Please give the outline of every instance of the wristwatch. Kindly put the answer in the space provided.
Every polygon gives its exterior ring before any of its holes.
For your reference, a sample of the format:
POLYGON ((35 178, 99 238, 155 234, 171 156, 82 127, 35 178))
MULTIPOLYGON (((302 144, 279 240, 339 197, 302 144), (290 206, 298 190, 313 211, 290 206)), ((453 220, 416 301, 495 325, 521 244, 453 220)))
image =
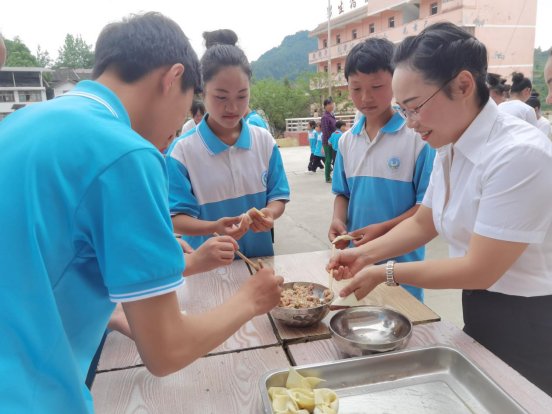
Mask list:
POLYGON ((394 268, 395 260, 390 260, 388 261, 387 261, 385 269, 386 273, 386 285, 389 286, 399 286, 399 284, 395 281, 394 268))

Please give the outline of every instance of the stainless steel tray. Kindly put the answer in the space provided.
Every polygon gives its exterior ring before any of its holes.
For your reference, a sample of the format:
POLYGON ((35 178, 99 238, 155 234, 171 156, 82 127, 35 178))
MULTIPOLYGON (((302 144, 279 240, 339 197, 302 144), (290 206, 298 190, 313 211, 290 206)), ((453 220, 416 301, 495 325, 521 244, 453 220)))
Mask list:
MULTIPOLYGON (((425 348, 418 348, 324 363, 296 367, 298 372, 305 376, 316 376, 327 380, 320 386, 333 389, 340 397, 339 414, 382 413, 388 414, 399 413, 450 414, 471 413, 527 413, 524 409, 506 393, 477 366, 456 349, 444 346, 434 346, 425 348)), ((270 386, 285 386, 288 369, 270 371, 262 376, 259 383, 262 396, 263 407, 265 414, 272 414, 271 402, 267 391, 270 386)))

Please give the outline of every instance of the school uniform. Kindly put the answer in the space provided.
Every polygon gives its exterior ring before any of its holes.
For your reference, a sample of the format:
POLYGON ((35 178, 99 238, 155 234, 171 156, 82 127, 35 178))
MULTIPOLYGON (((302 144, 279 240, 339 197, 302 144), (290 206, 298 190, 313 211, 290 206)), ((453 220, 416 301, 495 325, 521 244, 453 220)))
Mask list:
POLYGON ((463 312, 466 332, 543 390, 552 396, 552 292, 552 212, 550 208, 552 197, 552 143, 537 130, 523 121, 502 112, 491 99, 455 144, 439 148, 430 184, 422 204, 432 209, 435 228, 448 243, 451 257, 462 257, 466 255, 472 235, 476 234, 494 239, 528 244, 527 248, 509 269, 488 290, 464 290, 463 295, 463 312))
POLYGON ((549 120, 543 116, 541 116, 537 121, 537 126, 548 138, 552 138, 552 128, 551 124, 549 120))
MULTIPOLYGON (((198 219, 213 221, 223 217, 238 216, 253 207, 261 209, 272 201, 279 200, 288 202, 290 193, 289 186, 284 170, 280 153, 274 139, 267 130, 241 121, 241 132, 235 144, 231 146, 224 144, 207 125, 208 114, 206 114, 193 133, 182 139, 177 140, 168 152, 166 159, 169 176, 169 199, 171 214, 185 214, 198 219)), ((274 254, 270 231, 257 233, 250 230, 238 242, 240 249, 245 255, 254 257, 274 254)), ((184 236, 185 240, 194 248, 199 247, 209 236, 184 236)))
POLYGON ((116 302, 133 301, 174 291, 182 284, 184 264, 182 251, 173 235, 169 211, 166 172, 163 157, 151 143, 132 130, 129 117, 122 103, 111 90, 96 81, 82 81, 73 90, 58 98, 24 108, 10 115, 0 123, 0 134, 3 144, 0 153, 0 192, 5 195, 0 204, 0 286, 1 307, 0 330, 0 389, 2 412, 13 413, 47 412, 52 413, 93 413, 92 397, 85 384, 86 375, 116 302))
POLYGON ((534 126, 538 126, 536 114, 533 108, 525 103, 519 100, 509 100, 511 101, 506 101, 499 104, 498 107, 500 111, 507 113, 525 121, 534 126))
POLYGON ((248 125, 253 125, 269 130, 268 126, 264 119, 255 111, 251 110, 245 117, 245 120, 248 125))
POLYGON ((314 129, 308 131, 308 138, 310 149, 310 154, 308 166, 307 170, 310 172, 315 172, 316 170, 315 164, 317 161, 316 156, 315 158, 314 151, 316 146, 316 142, 315 131, 314 129))
MULTIPOLYGON (((366 117, 362 115, 357 123, 349 130, 344 133, 339 141, 332 186, 333 193, 349 199, 347 221, 348 231, 353 231, 369 225, 390 220, 400 215, 414 206, 421 203, 429 181, 435 152, 421 138, 416 132, 406 126, 406 122, 399 113, 395 113, 371 142, 365 130, 366 117)), ((425 249, 421 248, 393 259, 399 262, 419 261, 424 259, 425 249)), ((403 286, 419 300, 423 300, 423 290, 419 288, 403 286)))

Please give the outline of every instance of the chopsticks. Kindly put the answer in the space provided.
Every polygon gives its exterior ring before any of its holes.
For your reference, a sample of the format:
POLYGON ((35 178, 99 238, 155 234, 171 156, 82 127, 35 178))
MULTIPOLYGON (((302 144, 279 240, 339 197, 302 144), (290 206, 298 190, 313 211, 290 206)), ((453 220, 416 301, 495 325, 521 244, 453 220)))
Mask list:
MULTIPOLYGON (((236 250, 235 253, 237 255, 248 264, 257 271, 261 270, 264 266, 262 261, 259 258, 258 264, 253 261, 247 257, 241 252, 238 250, 236 250)), ((216 232, 212 235, 219 237, 217 236, 221 236, 216 232)))

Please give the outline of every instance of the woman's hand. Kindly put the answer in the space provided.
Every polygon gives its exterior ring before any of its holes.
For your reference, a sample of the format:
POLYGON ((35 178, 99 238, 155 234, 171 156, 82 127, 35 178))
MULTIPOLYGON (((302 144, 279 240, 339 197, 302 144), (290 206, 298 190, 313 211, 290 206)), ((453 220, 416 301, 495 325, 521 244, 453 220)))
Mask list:
POLYGON ((333 270, 333 277, 337 280, 353 278, 352 277, 357 273, 365 266, 371 264, 367 258, 363 254, 361 249, 357 248, 351 248, 340 251, 330 258, 329 262, 325 269, 329 272, 329 271, 333 270))
POLYGON ((386 281, 385 266, 377 265, 379 266, 369 266, 365 267, 358 272, 347 286, 342 289, 339 294, 342 297, 346 297, 352 293, 354 293, 357 299, 360 300, 366 296, 378 285, 386 281))

